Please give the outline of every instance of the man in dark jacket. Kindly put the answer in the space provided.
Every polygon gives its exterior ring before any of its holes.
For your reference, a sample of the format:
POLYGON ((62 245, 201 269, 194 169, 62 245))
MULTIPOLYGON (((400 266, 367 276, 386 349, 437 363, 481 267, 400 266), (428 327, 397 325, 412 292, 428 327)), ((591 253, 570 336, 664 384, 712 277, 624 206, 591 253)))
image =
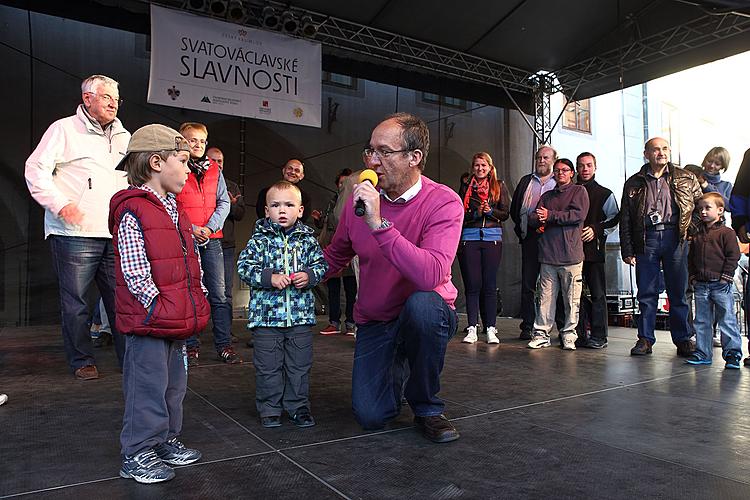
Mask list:
POLYGON ((539 234, 533 229, 528 227, 529 216, 534 213, 541 195, 555 187, 555 180, 552 174, 552 167, 557 157, 557 152, 549 146, 541 146, 535 155, 535 172, 524 176, 519 180, 513 195, 510 210, 510 216, 515 225, 514 229, 521 245, 522 249, 521 309, 520 314, 522 321, 520 325, 521 332, 519 338, 523 340, 530 340, 535 318, 535 290, 539 272, 538 247, 539 234))
MULTIPOLYGON (((245 211, 244 199, 239 187, 236 183, 224 177, 227 187, 227 191, 230 201, 230 209, 222 230, 223 234, 221 243, 224 259, 225 281, 225 295, 228 303, 233 306, 232 292, 233 286, 233 279, 236 272, 236 267, 235 250, 236 246, 234 226, 235 228, 235 222, 239 222, 244 217, 245 211)), ((215 161, 223 174, 224 164, 224 156, 222 150, 216 147, 209 147, 206 152, 207 157, 215 161)), ((232 334, 233 341, 235 341, 234 335, 232 334)))
POLYGON ((635 174, 626 180, 623 190, 620 226, 621 253, 624 263, 635 265, 640 315, 638 322, 638 341, 631 351, 631 355, 646 355, 652 352, 658 298, 660 291, 660 268, 663 269, 664 281, 670 304, 669 316, 672 340, 677 347, 677 356, 687 357, 691 355, 695 347, 688 324, 688 308, 686 297, 688 278, 687 260, 688 246, 686 239, 696 202, 702 195, 700 185, 693 174, 675 166, 670 161, 670 146, 664 138, 655 137, 646 142, 644 156, 648 162, 635 174))
POLYGON ((619 221, 619 209, 613 192, 595 181, 596 159, 592 153, 584 152, 577 156, 576 167, 578 175, 577 183, 586 189, 589 199, 589 208, 582 231, 582 237, 584 253, 583 276, 589 290, 590 298, 584 295, 581 299, 582 304, 578 331, 584 333, 590 328, 589 338, 579 338, 579 345, 590 348, 599 349, 607 346, 607 315, 605 265, 606 242, 607 238, 619 221))
POLYGON ((562 293, 565 312, 564 324, 559 330, 564 350, 575 350, 576 332, 581 291, 584 254, 581 232, 584 220, 589 209, 589 199, 585 188, 573 183, 574 170, 572 162, 564 158, 556 161, 554 165, 554 176, 557 184, 555 188, 542 195, 535 211, 529 218, 529 228, 540 234, 538 254, 540 265, 539 287, 540 295, 536 313, 533 336, 527 347, 534 349, 550 346, 550 332, 554 324, 558 292, 562 293))

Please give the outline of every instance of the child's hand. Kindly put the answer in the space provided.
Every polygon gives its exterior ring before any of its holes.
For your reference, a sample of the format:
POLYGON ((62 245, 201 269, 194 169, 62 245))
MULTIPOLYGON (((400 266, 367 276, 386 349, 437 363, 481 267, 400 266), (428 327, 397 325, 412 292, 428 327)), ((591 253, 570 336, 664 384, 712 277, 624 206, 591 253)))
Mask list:
POLYGON ((273 287, 277 289, 282 290, 291 284, 292 281, 289 276, 282 274, 273 274, 271 280, 273 287))
POLYGON ((295 272, 292 278, 292 282, 296 288, 300 289, 306 287, 309 283, 309 277, 307 273, 303 272, 295 272))

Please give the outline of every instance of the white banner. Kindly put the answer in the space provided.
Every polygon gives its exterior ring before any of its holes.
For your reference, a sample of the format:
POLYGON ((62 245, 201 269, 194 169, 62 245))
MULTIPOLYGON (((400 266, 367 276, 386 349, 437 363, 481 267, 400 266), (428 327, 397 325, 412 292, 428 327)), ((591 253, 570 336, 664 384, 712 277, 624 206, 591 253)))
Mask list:
POLYGON ((157 6, 151 4, 151 58, 148 103, 318 127, 321 125, 321 49, 320 44, 157 6))

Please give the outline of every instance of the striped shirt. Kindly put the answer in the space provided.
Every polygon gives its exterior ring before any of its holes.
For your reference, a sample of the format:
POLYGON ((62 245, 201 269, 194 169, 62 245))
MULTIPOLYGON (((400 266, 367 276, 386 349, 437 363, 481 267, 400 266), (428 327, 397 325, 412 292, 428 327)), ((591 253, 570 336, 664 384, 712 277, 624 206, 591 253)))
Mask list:
MULTIPOLYGON (((130 213, 125 213, 122 218, 118 230, 118 250, 120 254, 120 261, 124 279, 129 290, 147 310, 159 292, 153 280, 151 273, 151 267, 147 257, 143 235, 139 223, 134 215, 130 213)), ((161 202, 178 230, 178 212, 176 199, 174 194, 170 193, 163 197, 148 186, 144 185, 137 188, 154 194, 161 202)), ((195 250, 201 269, 201 285, 204 295, 208 293, 203 283, 203 271, 200 265, 200 254, 193 238, 195 250)))

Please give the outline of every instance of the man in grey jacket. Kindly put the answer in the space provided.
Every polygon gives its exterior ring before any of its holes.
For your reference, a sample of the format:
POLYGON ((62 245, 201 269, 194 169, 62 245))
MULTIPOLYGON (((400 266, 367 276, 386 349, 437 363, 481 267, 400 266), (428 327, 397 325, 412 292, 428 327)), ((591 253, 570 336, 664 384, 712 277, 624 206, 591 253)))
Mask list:
POLYGON ((68 363, 76 378, 86 380, 98 378, 88 324, 89 306, 86 298, 89 288, 95 282, 104 302, 107 315, 110 320, 118 359, 121 366, 124 353, 124 341, 116 330, 114 302, 114 253, 107 222, 110 199, 118 191, 127 187, 125 173, 114 170, 126 152, 130 134, 116 117, 120 102, 117 81, 102 75, 93 75, 82 82, 82 102, 75 115, 58 120, 49 127, 26 163, 25 175, 30 194, 45 210, 45 237, 49 239, 55 269, 59 282, 63 340, 68 363))
POLYGON ((538 253, 540 265, 539 288, 540 296, 537 308, 533 336, 527 347, 536 349, 550 346, 550 332, 554 324, 558 292, 562 291, 565 313, 564 325, 560 332, 563 350, 575 350, 576 330, 582 283, 582 271, 584 256, 582 237, 582 227, 589 209, 589 198, 585 187, 573 183, 574 169, 571 161, 564 158, 555 161, 553 171, 557 185, 554 189, 543 194, 538 202, 536 210, 529 218, 529 226, 540 233, 538 253))

